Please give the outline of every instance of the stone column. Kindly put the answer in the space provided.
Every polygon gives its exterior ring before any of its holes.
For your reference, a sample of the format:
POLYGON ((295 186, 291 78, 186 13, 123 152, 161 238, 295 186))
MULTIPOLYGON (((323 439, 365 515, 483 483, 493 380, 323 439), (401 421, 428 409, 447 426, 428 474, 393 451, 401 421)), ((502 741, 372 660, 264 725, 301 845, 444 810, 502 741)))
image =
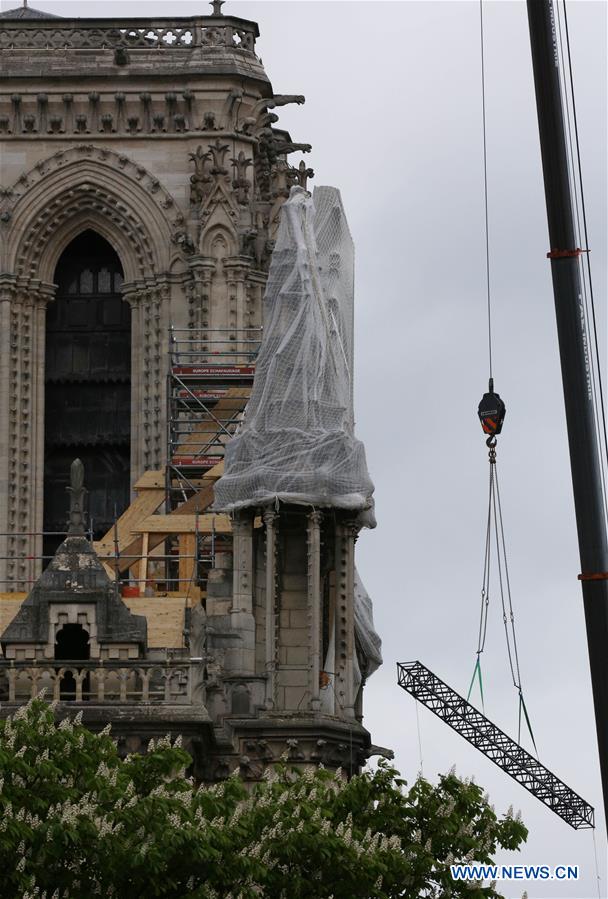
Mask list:
POLYGON ((143 352, 142 305, 144 294, 135 284, 125 283, 123 287, 123 299, 131 306, 131 448, 130 452, 131 456, 130 464, 131 470, 131 488, 144 469, 142 456, 141 441, 143 435, 142 418, 142 386, 140 374, 143 370, 143 352))
POLYGON ((10 487, 9 474, 9 454, 11 450, 11 438, 10 417, 11 395, 10 387, 11 377, 11 303, 14 290, 14 280, 12 276, 0 276, 0 283, 0 536, 0 591, 8 591, 12 586, 4 581, 7 577, 9 516, 10 487))
POLYGON ((0 288, 0 429, 2 433, 0 448, 2 467, 0 474, 0 531, 7 536, 0 537, 1 555, 9 557, 0 561, 2 590, 15 591, 31 588, 30 580, 37 577, 41 569, 40 557, 43 539, 31 535, 42 530, 43 516, 44 452, 44 366, 45 344, 45 306, 54 293, 54 287, 38 281, 22 281, 5 277, 0 288))
POLYGON ((233 523, 233 588, 232 607, 230 611, 231 629, 241 636, 240 647, 226 651, 226 664, 233 674, 253 675, 255 671, 255 621, 253 611, 253 514, 249 509, 234 514, 233 523))
POLYGON ((313 511, 308 515, 307 530, 307 589, 309 632, 309 652, 311 708, 314 712, 318 712, 320 708, 320 669, 321 635, 320 625, 321 613, 321 573, 320 569, 321 553, 320 527, 323 517, 321 512, 313 511))
POLYGON ((160 469, 164 464, 166 452, 166 380, 168 369, 168 337, 170 298, 170 284, 163 278, 158 278, 154 284, 131 283, 124 286, 123 297, 132 307, 132 331, 131 446, 131 479, 133 484, 144 471, 160 469))
POLYGON ((253 608, 252 583, 253 557, 253 522, 251 512, 241 511, 234 514, 232 525, 233 535, 233 594, 231 614, 243 612, 251 613, 253 608))
MULTIPOLYGON (((248 326, 248 294, 246 280, 250 267, 249 258, 239 256, 223 260, 228 283, 228 306, 229 314, 228 325, 232 332, 226 337, 232 337, 233 329, 242 340, 246 336, 245 331, 248 326)), ((240 345, 238 339, 233 345, 234 349, 247 351, 247 344, 240 345)), ((237 363, 246 363, 246 357, 237 357, 231 360, 237 363)))
POLYGON ((210 326, 210 294, 212 277, 215 270, 215 261, 202 255, 192 255, 188 261, 192 276, 191 288, 188 299, 188 318, 190 326, 195 330, 204 332, 201 337, 206 338, 206 331, 210 326))
MULTIPOLYGON (((32 309, 32 356, 34 364, 31 374, 32 408, 31 437, 31 474, 32 480, 30 502, 30 519, 33 524, 32 530, 39 534, 43 528, 44 500, 44 487, 45 419, 45 360, 46 338, 46 310, 48 302, 53 300, 55 295, 55 285, 38 284, 37 288, 29 293, 28 300, 32 309)), ((42 573, 42 561, 43 537, 37 536, 32 541, 30 554, 36 557, 36 562, 30 569, 29 575, 35 579, 42 573)))
POLYGON ((263 512, 263 518, 266 529, 265 558, 265 601, 266 605, 265 626, 265 667, 267 680, 266 685, 266 707, 270 709, 274 708, 276 700, 277 638, 276 591, 276 547, 277 527, 279 516, 271 507, 263 512))
POLYGON ((344 521, 337 527, 337 541, 336 564, 337 569, 336 600, 336 656, 335 667, 338 698, 345 717, 354 718, 354 654, 355 650, 354 637, 354 545, 359 530, 354 522, 344 521))

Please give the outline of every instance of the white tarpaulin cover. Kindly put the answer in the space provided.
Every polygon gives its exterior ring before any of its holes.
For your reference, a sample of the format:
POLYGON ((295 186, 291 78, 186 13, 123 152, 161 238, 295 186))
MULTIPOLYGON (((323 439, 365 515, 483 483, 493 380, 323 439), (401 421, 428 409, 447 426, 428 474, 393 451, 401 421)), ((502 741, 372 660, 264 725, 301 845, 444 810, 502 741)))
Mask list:
MULTIPOLYGON (((365 671, 361 670, 356 652, 354 658, 353 685, 353 695, 356 695, 365 673, 366 680, 382 665, 381 644, 381 639, 375 630, 373 616, 373 603, 355 567, 354 582, 354 618, 355 632, 361 649, 365 657, 365 671)), ((332 670, 335 653, 335 628, 330 628, 330 638, 324 665, 325 670, 328 675, 328 683, 321 691, 321 704, 323 711, 329 714, 335 714, 336 708, 335 674, 332 670)))
MULTIPOLYGON (((295 186, 282 208, 278 237, 272 256, 264 303, 264 335, 257 361, 252 393, 240 428, 226 446, 224 474, 215 485, 215 509, 227 512, 249 506, 265 505, 277 501, 364 511, 373 509, 373 486, 368 473, 363 444, 354 437, 352 395, 353 246, 338 190, 329 187, 315 189, 314 201, 304 189, 295 186)), ((373 524, 373 514, 368 514, 366 524, 373 524)))
POLYGON ((366 676, 368 677, 379 668, 382 663, 381 646, 381 640, 374 627, 372 601, 355 567, 354 590, 354 616, 355 630, 367 662, 366 676))

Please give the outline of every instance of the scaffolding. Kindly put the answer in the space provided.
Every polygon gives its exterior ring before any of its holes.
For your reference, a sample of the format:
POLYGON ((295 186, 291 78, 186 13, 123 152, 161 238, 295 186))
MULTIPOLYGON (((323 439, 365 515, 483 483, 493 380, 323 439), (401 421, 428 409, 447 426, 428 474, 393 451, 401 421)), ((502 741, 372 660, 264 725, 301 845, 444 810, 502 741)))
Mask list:
POLYGON ((398 684, 445 722, 571 826, 575 829, 594 828, 594 810, 590 805, 545 767, 534 757, 508 736, 422 664, 417 661, 409 663, 397 663, 398 684))
MULTIPOLYGON (((186 594, 204 601, 208 572, 214 566, 216 553, 232 551, 231 523, 228 517, 207 512, 213 501, 213 486, 223 471, 224 447, 238 426, 249 398, 253 381, 255 360, 261 340, 261 328, 201 330, 171 328, 169 345, 167 429, 168 434, 166 463, 160 471, 146 471, 134 485, 134 498, 105 535, 94 542, 91 521, 88 535, 108 575, 119 582, 120 589, 143 595, 186 594)), ((16 592, 30 589, 52 556, 45 555, 35 542, 52 534, 41 533, 3 535, 28 539, 21 554, 10 556, 22 562, 19 575, 0 583, 0 591, 16 592)), ((51 535, 63 539, 65 532, 51 535)))
MULTIPOLYGON (((136 588, 137 594, 146 595, 154 584, 154 592, 188 592, 199 586, 202 579, 201 570, 212 566, 215 556, 216 532, 213 519, 208 534, 199 532, 199 516, 194 514, 190 538, 187 542, 189 553, 180 543, 180 537, 188 535, 188 530, 179 524, 165 552, 155 551, 148 556, 143 545, 141 551, 128 553, 120 550, 117 539, 112 551, 103 551, 101 542, 94 543, 92 524, 85 533, 85 537, 98 551, 98 555, 109 576, 117 582, 117 586, 121 591, 129 587, 136 588), (148 569, 150 561, 155 565, 155 573, 153 580, 148 569)), ((29 564, 30 569, 26 577, 20 575, 0 580, 0 595, 25 592, 14 588, 16 584, 29 588, 37 582, 40 576, 38 568, 44 569, 55 555, 25 551, 11 556, 0 556, 0 560, 22 560, 29 564)), ((10 536, 23 537, 60 537, 61 541, 70 536, 68 531, 41 531, 0 533, 0 537, 10 536)), ((150 533, 146 531, 142 543, 150 545, 150 533)), ((212 519, 216 516, 207 516, 212 519)))
POLYGON ((168 410, 168 446, 166 476, 167 509, 172 510, 192 497, 202 487, 205 474, 223 461, 225 444, 235 433, 250 395, 255 369, 255 361, 261 340, 261 328, 250 328, 245 330, 209 329, 204 330, 171 328, 169 341, 168 410))

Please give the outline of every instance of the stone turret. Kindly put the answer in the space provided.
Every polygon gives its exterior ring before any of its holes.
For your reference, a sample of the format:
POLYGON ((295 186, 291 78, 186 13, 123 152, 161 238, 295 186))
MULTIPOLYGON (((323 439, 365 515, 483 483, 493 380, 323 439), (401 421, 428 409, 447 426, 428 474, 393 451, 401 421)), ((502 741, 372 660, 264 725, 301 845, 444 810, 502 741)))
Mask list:
POLYGON ((362 444, 354 438, 352 404, 352 285, 353 249, 338 191, 327 188, 315 192, 316 210, 307 192, 295 187, 283 210, 265 298, 265 329, 252 392, 243 424, 226 449, 225 472, 216 485, 216 509, 233 514, 233 563, 231 584, 223 567, 209 583, 207 599, 208 652, 216 661, 215 681, 207 685, 210 715, 223 722, 226 738, 239 744, 253 770, 286 752, 293 761, 340 766, 351 772, 358 770, 370 751, 370 737, 362 725, 362 686, 380 662, 380 642, 374 630, 370 602, 355 571, 355 541, 363 525, 374 525, 371 483, 362 444))
POLYGON ((277 126, 279 107, 305 102, 301 94, 275 94, 256 52, 257 24, 222 14, 222 0, 214 0, 212 16, 185 18, 56 19, 28 8, 1 14, 0 27, 0 565, 0 577, 13 591, 33 587, 0 638, 0 716, 44 688, 60 702, 60 715, 77 705, 92 730, 111 722, 122 751, 145 750, 150 737, 182 733, 198 780, 214 781, 237 769, 250 782, 285 755, 300 765, 320 764, 356 772, 373 748, 362 722, 362 685, 381 661, 368 598, 355 570, 355 542, 362 527, 374 525, 372 491, 363 447, 353 434, 353 247, 338 192, 330 187, 308 194, 313 170, 291 156, 311 149, 277 126), (75 454, 87 462, 91 541, 84 532, 83 466, 72 467, 69 533, 45 552, 53 559, 42 574, 42 532, 63 529, 65 474, 75 454), (216 485, 216 508, 230 512, 230 518, 210 511, 215 477, 225 458, 224 475, 216 485), (253 360, 263 326, 264 338, 252 390, 253 360), (132 583, 122 599, 113 571, 132 583), (229 443, 249 392, 245 420, 229 443))

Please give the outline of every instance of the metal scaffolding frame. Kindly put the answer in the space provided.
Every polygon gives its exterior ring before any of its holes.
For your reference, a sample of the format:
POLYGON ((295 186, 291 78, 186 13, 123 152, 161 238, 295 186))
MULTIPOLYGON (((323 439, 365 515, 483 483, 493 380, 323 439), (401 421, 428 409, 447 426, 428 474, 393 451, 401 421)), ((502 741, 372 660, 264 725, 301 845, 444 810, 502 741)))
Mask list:
POLYGON ((397 663, 398 684, 519 783, 574 829, 594 828, 594 809, 562 781, 439 678, 418 661, 407 663, 397 663))
POLYGON ((202 479, 207 471, 223 460, 225 443, 232 437, 241 419, 253 381, 256 358, 261 339, 261 328, 200 330, 171 328, 169 344, 168 407, 168 453, 166 475, 168 510, 174 509, 200 489, 202 479))

